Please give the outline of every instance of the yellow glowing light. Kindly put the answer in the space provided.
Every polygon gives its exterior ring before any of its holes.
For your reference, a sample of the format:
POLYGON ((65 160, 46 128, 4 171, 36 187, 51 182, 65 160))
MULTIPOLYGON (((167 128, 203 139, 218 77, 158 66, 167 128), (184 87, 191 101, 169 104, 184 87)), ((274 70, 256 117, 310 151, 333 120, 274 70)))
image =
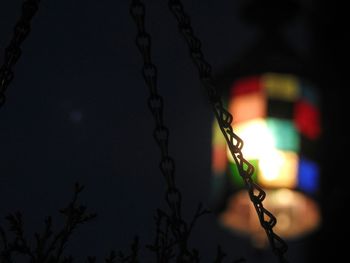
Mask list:
POLYGON ((300 91, 299 93, 299 88, 298 79, 295 77, 291 75, 286 74, 282 74, 268 73, 269 74, 264 74, 262 77, 263 85, 269 97, 279 99, 290 101, 294 101, 298 98, 300 91))
POLYGON ((226 145, 226 141, 224 135, 223 135, 219 126, 217 122, 218 121, 215 121, 212 127, 213 140, 212 141, 212 146, 223 145, 225 146, 226 145))
POLYGON ((283 151, 273 150, 274 151, 267 152, 259 161, 260 174, 259 175, 259 182, 264 185, 268 187, 282 187, 293 188, 297 186, 297 181, 298 157, 296 153, 283 151))
MULTIPOLYGON (((256 119, 251 121, 240 123, 233 126, 233 128, 236 134, 244 140, 244 146, 242 150, 243 154, 246 159, 255 159, 259 160, 268 152, 272 151, 274 148, 274 139, 272 135, 269 131, 265 121, 262 119, 256 119)), ((234 162, 228 150, 228 157, 231 162, 234 162)))
POLYGON ((273 195, 271 197, 271 202, 272 202, 274 206, 283 206, 287 207, 290 203, 294 202, 295 200, 294 201, 295 196, 293 191, 289 189, 282 188, 275 191, 273 195))
MULTIPOLYGON (((262 186, 267 195, 264 201, 265 207, 277 217, 276 231, 281 237, 294 238, 312 231, 318 227, 321 219, 319 209, 316 202, 311 198, 298 190, 306 190, 315 188, 312 180, 317 177, 316 164, 301 157, 300 162, 298 154, 303 152, 300 145, 301 134, 309 131, 308 121, 316 109, 299 103, 303 100, 315 102, 312 94, 307 93, 302 80, 292 74, 267 73, 238 81, 232 86, 228 103, 228 109, 233 117, 233 130, 244 142, 242 150, 244 158, 254 166, 255 170, 251 176, 252 180, 262 186), (291 120, 294 111, 300 108, 301 113, 291 120)), ((228 183, 232 183, 234 194, 223 197, 226 205, 219 213, 220 222, 226 227, 242 234, 248 234, 253 237, 255 245, 260 246, 268 243, 264 231, 260 225, 260 219, 256 215, 256 209, 252 203, 247 191, 237 190, 243 188, 244 182, 240 175, 239 165, 234 161, 218 126, 214 127, 213 170, 215 175, 224 175, 229 177, 228 183)), ((316 139, 311 134, 308 139, 316 139)), ((221 178, 216 177, 216 182, 221 178)))
POLYGON ((276 150, 274 150, 269 152, 264 156, 260 159, 260 161, 259 166, 262 172, 262 176, 265 181, 272 181, 277 179, 279 175, 279 173, 284 163, 283 155, 282 157, 276 150))

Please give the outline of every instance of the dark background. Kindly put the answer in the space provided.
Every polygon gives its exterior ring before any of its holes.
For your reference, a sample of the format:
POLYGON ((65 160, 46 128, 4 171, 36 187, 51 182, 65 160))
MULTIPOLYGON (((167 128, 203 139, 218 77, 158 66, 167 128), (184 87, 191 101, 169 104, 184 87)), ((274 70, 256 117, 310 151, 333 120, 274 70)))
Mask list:
MULTIPOLYGON (((99 215, 96 220, 80 228, 75 234, 67 250, 81 260, 87 255, 96 255, 101 259, 112 249, 127 249, 134 235, 138 234, 142 245, 152 242, 154 231, 153 215, 157 207, 164 207, 163 194, 166 186, 158 169, 159 152, 152 137, 154 123, 146 102, 148 91, 141 77, 141 58, 134 44, 136 28, 129 14, 129 1, 91 0, 54 1, 48 0, 42 2, 33 23, 33 30, 23 46, 23 54, 15 68, 15 78, 6 93, 7 101, 0 111, 0 209, 1 225, 5 215, 16 210, 23 211, 28 235, 43 226, 43 219, 50 214, 59 222, 58 211, 70 198, 74 182, 79 181, 87 187, 81 197, 85 204, 99 215)), ((302 11, 286 32, 291 45, 302 55, 313 60, 318 84, 323 98, 323 124, 321 205, 324 216, 323 226, 318 232, 302 241, 291 241, 288 256, 292 262, 316 262, 322 259, 332 261, 347 255, 346 242, 340 242, 349 235, 347 212, 347 150, 349 143, 347 126, 347 52, 345 19, 341 11, 345 8, 335 2, 317 1, 304 1, 302 11)), ((200 85, 197 73, 188 56, 187 47, 178 33, 175 21, 168 10, 166 1, 148 1, 146 22, 153 39, 153 57, 159 71, 159 90, 165 100, 165 121, 170 130, 170 151, 176 162, 176 179, 183 193, 185 215, 190 218, 198 202, 208 203, 210 188, 211 129, 212 115, 205 93, 200 85)), ((203 52, 217 74, 228 65, 237 61, 239 54, 253 44, 258 32, 255 27, 244 24, 238 16, 240 1, 214 1, 192 0, 185 3, 185 8, 191 16, 193 27, 203 43, 203 52)), ((270 252, 256 252, 247 241, 229 233, 218 226, 214 216, 210 215, 201 220, 195 230, 192 245, 201 251, 203 262, 212 262, 217 244, 221 244, 233 260, 244 256, 250 262, 274 262, 270 252)), ((12 29, 19 16, 22 0, 0 0, 0 61, 12 34, 12 29)), ((142 257, 148 260, 149 254, 143 249, 142 257)))

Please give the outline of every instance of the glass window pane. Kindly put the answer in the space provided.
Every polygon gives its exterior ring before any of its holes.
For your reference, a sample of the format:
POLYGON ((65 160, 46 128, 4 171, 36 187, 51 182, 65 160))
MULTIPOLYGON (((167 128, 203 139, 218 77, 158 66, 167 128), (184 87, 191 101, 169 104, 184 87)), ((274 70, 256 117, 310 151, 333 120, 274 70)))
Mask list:
POLYGON ((299 135, 296 129, 295 125, 292 121, 274 118, 268 118, 267 121, 267 126, 274 139, 274 145, 277 149, 281 150, 298 152, 300 148, 300 142, 299 135))
POLYGON ((290 101, 294 101, 298 99, 299 95, 299 85, 298 80, 295 76, 287 74, 268 73, 262 76, 262 85, 268 96, 268 97, 290 101))
POLYGON ((267 187, 270 188, 284 187, 289 188, 295 188, 297 184, 298 161, 298 157, 296 153, 292 152, 280 151, 276 150, 271 152, 267 152, 263 158, 259 160, 259 167, 258 182, 267 187))

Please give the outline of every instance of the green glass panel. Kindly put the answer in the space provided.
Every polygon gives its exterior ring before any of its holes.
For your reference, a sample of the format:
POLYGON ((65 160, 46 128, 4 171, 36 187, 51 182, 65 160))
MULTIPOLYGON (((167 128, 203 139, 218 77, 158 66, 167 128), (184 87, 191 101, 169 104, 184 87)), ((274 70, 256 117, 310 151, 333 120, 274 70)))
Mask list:
MULTIPOLYGON (((230 178, 232 183, 237 187, 241 188, 245 186, 244 185, 243 179, 240 175, 238 170, 238 166, 235 163, 229 162, 229 170, 230 168, 229 178, 230 178)), ((257 174, 258 164, 258 160, 249 160, 249 162, 255 167, 254 172, 252 176, 253 181, 256 182, 257 182, 257 174)))

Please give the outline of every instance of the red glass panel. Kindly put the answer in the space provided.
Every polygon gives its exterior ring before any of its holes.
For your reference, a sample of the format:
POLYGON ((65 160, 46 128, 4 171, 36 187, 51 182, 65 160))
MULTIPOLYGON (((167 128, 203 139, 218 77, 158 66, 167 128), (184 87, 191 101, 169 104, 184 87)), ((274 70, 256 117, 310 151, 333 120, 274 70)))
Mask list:
POLYGON ((261 78, 262 77, 254 76, 253 77, 249 77, 238 79, 240 80, 235 81, 232 87, 230 97, 240 95, 249 93, 254 92, 262 91, 261 78))
POLYGON ((308 102, 301 100, 296 103, 295 108, 295 119, 296 125, 299 131, 306 137, 313 140, 318 138, 320 134, 321 130, 320 127, 320 114, 317 108, 316 108, 308 102))

